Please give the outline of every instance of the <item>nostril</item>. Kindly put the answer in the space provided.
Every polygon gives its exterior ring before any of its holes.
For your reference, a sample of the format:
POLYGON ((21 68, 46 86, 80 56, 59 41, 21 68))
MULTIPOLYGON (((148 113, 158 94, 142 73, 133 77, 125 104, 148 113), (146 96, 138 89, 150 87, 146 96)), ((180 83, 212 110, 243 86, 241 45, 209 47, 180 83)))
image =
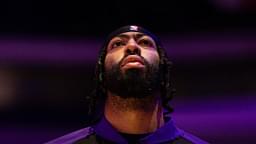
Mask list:
POLYGON ((135 50, 134 48, 134 53, 138 54, 139 53, 139 49, 137 47, 135 50))
POLYGON ((129 56, 130 55, 135 54, 140 55, 140 51, 137 47, 136 49, 127 49, 126 52, 129 56))
POLYGON ((139 56, 140 52, 140 49, 136 46, 128 46, 126 50, 126 53, 129 54, 138 54, 139 56))
POLYGON ((131 54, 133 52, 129 49, 128 49, 125 51, 129 54, 131 54))

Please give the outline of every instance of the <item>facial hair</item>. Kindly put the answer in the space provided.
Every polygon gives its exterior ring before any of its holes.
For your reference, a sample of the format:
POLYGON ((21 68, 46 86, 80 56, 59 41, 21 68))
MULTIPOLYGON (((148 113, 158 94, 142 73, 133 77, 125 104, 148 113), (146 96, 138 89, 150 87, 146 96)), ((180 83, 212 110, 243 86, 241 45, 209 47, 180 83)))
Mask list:
POLYGON ((158 64, 150 64, 141 56, 140 55, 141 58, 144 62, 145 68, 144 70, 139 68, 132 68, 125 70, 122 74, 121 68, 121 64, 126 57, 122 58, 120 62, 115 65, 113 65, 110 69, 106 70, 105 80, 106 88, 112 93, 123 98, 145 98, 149 96, 151 96, 158 90, 160 85, 159 74, 159 68, 158 64))

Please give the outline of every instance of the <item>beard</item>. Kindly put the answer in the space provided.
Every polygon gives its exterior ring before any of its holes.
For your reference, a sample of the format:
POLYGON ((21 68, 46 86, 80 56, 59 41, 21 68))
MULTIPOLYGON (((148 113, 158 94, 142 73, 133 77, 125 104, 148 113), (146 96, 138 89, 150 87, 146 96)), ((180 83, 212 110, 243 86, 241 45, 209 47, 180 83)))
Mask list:
POLYGON ((137 68, 133 68, 127 69, 123 72, 121 70, 121 64, 123 60, 125 57, 117 64, 112 66, 110 69, 106 70, 106 75, 105 80, 106 88, 112 93, 123 98, 145 98, 151 96, 156 92, 159 90, 160 82, 159 68, 158 64, 149 64, 144 58, 140 56, 143 61, 144 61, 145 67, 144 69, 137 68))

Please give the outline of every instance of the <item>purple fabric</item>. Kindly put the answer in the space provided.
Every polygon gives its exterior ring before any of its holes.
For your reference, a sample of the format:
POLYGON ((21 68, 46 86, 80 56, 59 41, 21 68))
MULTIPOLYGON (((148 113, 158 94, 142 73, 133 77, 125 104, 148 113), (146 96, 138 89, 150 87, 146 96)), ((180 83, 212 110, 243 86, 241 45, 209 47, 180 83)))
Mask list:
POLYGON ((99 123, 94 126, 93 127, 95 131, 96 134, 105 139, 111 141, 118 143, 127 143, 125 139, 118 134, 118 133, 112 126, 105 118, 104 116, 99 123))
POLYGON ((93 131, 91 127, 86 127, 88 128, 81 129, 76 131, 63 136, 49 142, 45 143, 46 144, 71 144, 81 139, 86 137, 92 133, 93 131))
MULTIPOLYGON (((185 135, 182 130, 180 130, 177 128, 172 120, 169 120, 166 124, 153 133, 140 140, 140 143, 153 144, 157 144, 170 141, 175 139, 181 136, 183 136, 185 135)), ((128 142, 115 130, 107 120, 103 117, 99 123, 94 126, 93 127, 95 131, 96 134, 105 139, 113 142, 123 144, 127 144, 128 142)), ((200 141, 200 139, 197 140, 196 137, 194 138, 187 135, 185 138, 189 137, 189 140, 192 140, 198 144, 206 144, 206 142, 200 141)))
MULTIPOLYGON (((46 143, 47 144, 71 144, 88 136, 95 133, 98 136, 108 141, 110 141, 114 143, 123 144, 128 144, 128 141, 120 135, 116 129, 112 127, 112 125, 107 121, 105 117, 103 117, 100 121, 100 122, 95 125, 94 126, 85 128, 68 134, 56 139, 46 143)), ((141 139, 140 138, 140 143, 145 144, 158 144, 162 143, 169 142, 178 138, 182 138, 187 140, 195 144, 209 144, 193 135, 183 131, 183 130, 177 128, 171 119, 169 121, 165 123, 165 125, 158 129, 153 133, 141 139)))

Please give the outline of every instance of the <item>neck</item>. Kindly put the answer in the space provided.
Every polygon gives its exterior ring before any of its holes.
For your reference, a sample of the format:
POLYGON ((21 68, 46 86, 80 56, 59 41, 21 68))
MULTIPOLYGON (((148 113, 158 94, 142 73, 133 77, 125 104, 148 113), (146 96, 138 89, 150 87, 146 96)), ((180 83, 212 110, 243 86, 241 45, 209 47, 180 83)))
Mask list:
POLYGON ((119 96, 113 95, 112 93, 108 92, 108 96, 105 104, 105 108, 104 113, 106 118, 112 125, 112 126, 120 132, 124 133, 135 134, 143 134, 153 132, 163 125, 164 124, 162 107, 159 98, 154 96, 149 96, 146 98, 123 98, 119 96))

